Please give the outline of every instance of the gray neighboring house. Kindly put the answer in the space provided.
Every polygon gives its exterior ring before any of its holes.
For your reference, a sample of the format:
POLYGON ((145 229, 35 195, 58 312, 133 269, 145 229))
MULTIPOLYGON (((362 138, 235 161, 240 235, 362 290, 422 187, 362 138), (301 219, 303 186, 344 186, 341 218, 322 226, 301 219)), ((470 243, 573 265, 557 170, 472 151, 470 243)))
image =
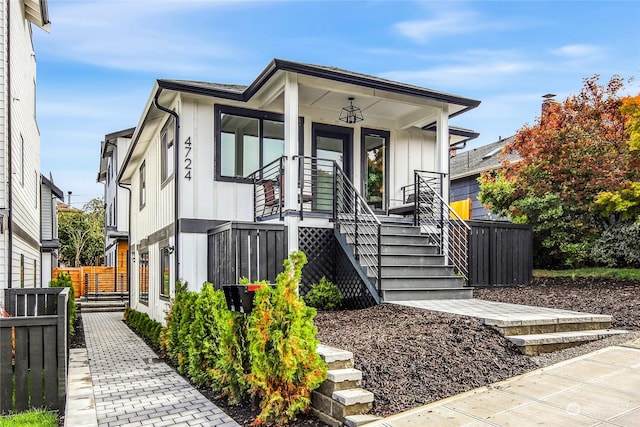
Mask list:
MULTIPOLYGON (((452 153, 450 160, 450 201, 453 202, 472 198, 472 210, 470 219, 475 220, 508 220, 505 218, 498 217, 487 210, 478 199, 480 187, 478 179, 483 172, 499 169, 502 165, 503 157, 501 154, 504 148, 508 143, 512 142, 515 136, 505 138, 501 138, 497 141, 474 149, 452 153)), ((515 153, 511 153, 506 157, 509 161, 514 162, 519 160, 519 155, 515 153)))
POLYGON ((62 201, 64 196, 63 191, 54 184, 52 178, 41 177, 41 191, 40 195, 41 199, 41 230, 40 234, 41 238, 41 269, 42 287, 47 287, 52 278, 52 272, 54 268, 58 267, 58 252, 60 244, 58 234, 58 201, 62 201))

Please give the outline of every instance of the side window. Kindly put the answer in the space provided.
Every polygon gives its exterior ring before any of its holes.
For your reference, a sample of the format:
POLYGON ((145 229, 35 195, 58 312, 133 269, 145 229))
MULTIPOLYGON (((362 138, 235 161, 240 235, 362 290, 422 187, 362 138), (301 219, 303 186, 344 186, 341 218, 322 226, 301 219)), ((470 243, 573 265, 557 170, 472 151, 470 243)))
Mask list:
POLYGON ((175 149, 174 137, 175 131, 174 120, 172 117, 165 125, 161 133, 161 182, 164 182, 173 176, 174 171, 175 149))
POLYGON ((171 250, 169 246, 166 246, 160 249, 160 282, 160 296, 169 298, 170 294, 170 279, 171 273, 170 268, 171 256, 170 258, 171 250))
POLYGON ((148 303, 149 275, 149 256, 148 252, 139 253, 139 272, 138 270, 139 278, 139 301, 147 306, 149 302, 148 303))
POLYGON ((146 203, 146 162, 143 162, 139 170, 139 208, 141 209, 145 207, 146 203))

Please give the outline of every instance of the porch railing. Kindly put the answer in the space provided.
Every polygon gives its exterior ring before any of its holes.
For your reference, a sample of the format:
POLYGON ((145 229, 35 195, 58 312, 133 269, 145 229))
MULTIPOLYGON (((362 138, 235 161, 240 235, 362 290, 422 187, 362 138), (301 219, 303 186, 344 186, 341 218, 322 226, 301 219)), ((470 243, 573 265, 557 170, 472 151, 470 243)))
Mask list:
POLYGON ((284 162, 287 157, 280 157, 250 175, 253 181, 254 189, 254 220, 269 218, 274 218, 283 219, 284 194, 284 162))
POLYGON ((434 181, 436 174, 423 171, 414 171, 414 191, 415 205, 414 220, 415 224, 421 227, 422 231, 428 234, 434 243, 439 249, 441 254, 447 256, 449 262, 453 265, 455 272, 461 275, 467 280, 469 279, 469 238, 471 229, 448 204, 441 194, 441 185, 438 180, 434 181))
POLYGON ((381 222, 377 217, 338 164, 334 162, 333 169, 334 180, 333 191, 335 198, 333 205, 333 216, 337 230, 346 238, 348 244, 352 246, 354 255, 361 265, 367 268, 367 276, 374 279, 378 294, 381 295, 381 222))

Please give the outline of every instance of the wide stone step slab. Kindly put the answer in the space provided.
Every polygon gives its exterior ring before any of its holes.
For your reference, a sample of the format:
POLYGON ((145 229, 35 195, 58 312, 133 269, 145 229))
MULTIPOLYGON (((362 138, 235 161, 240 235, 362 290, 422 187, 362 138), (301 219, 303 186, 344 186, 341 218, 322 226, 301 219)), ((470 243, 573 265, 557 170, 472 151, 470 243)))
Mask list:
POLYGON ((602 339, 610 336, 629 333, 625 330, 609 329, 599 330, 573 331, 508 336, 504 337, 514 343, 519 349, 523 353, 527 355, 537 355, 543 353, 547 353, 574 346, 587 342, 602 339))

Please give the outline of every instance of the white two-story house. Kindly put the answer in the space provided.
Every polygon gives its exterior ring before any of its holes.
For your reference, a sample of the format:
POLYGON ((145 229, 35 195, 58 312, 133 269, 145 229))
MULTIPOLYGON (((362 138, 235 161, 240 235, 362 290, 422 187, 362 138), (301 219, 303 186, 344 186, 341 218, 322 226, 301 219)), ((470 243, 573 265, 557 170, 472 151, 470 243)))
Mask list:
POLYGON ((324 275, 341 288, 348 306, 359 307, 386 301, 420 298, 463 298, 472 295, 464 282, 466 248, 451 218, 448 203, 449 146, 478 134, 449 131, 449 119, 478 106, 480 101, 342 69, 275 59, 247 86, 157 79, 136 127, 117 181, 131 190, 131 218, 129 234, 131 257, 131 300, 133 307, 161 321, 178 278, 198 290, 206 280, 217 286, 237 283, 240 277, 273 281, 289 251, 304 250, 309 261, 303 272, 302 294, 324 275))
POLYGON ((42 285, 41 270, 41 205, 40 135, 36 120, 36 61, 32 39, 32 30, 34 26, 48 31, 49 25, 47 0, 8 0, 0 2, 0 216, 0 301, 4 296, 2 289, 13 287, 38 287, 42 285))

